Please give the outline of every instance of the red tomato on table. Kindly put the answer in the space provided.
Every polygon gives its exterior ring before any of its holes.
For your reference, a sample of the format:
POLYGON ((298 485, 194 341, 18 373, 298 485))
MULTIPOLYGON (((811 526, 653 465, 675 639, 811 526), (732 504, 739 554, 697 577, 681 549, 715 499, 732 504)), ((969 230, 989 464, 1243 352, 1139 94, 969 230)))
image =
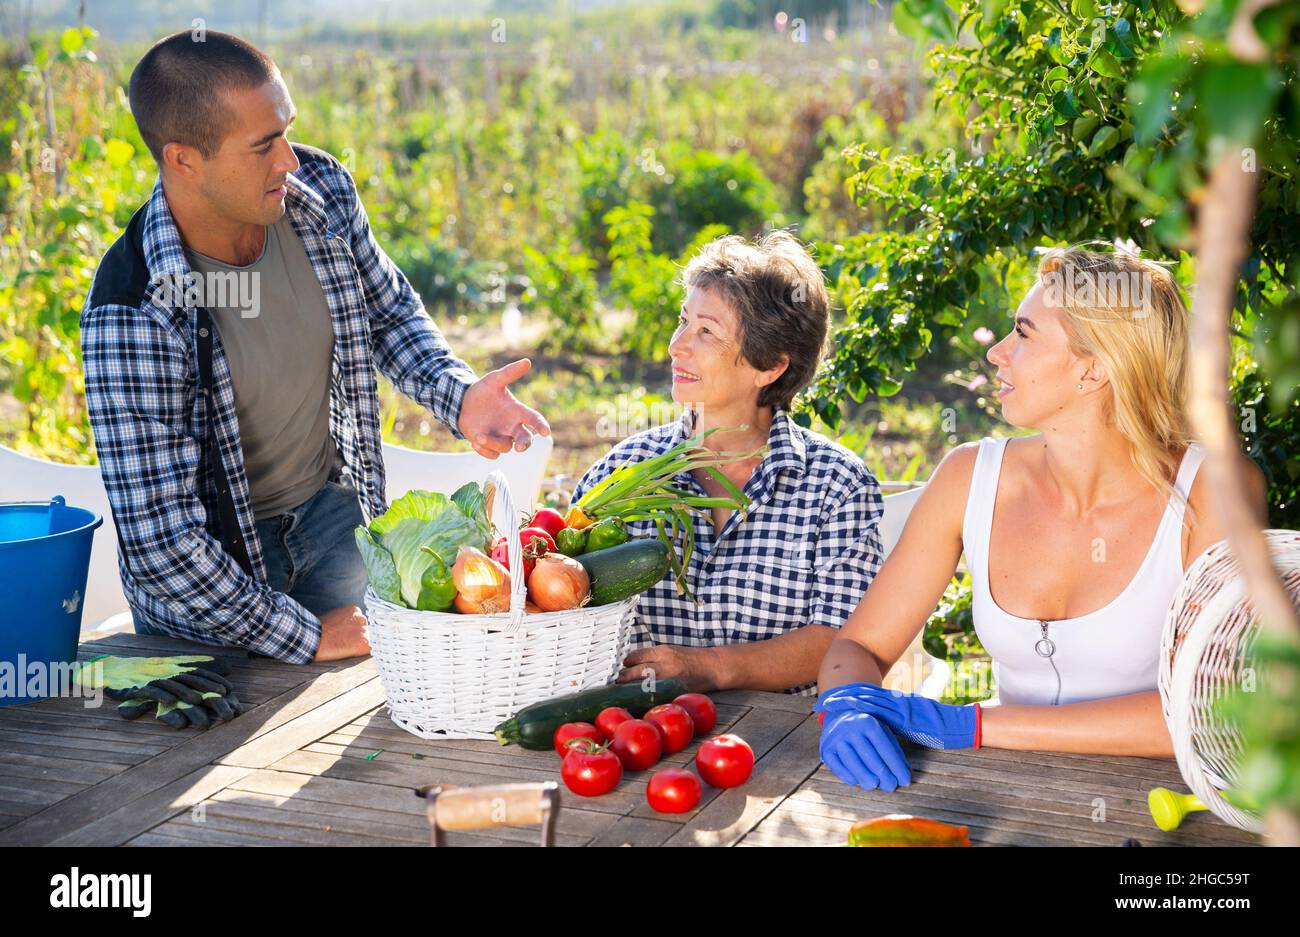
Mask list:
POLYGON ((696 766, 701 778, 714 787, 729 788, 741 785, 751 776, 755 762, 754 754, 751 747, 736 735, 727 734, 705 741, 700 747, 696 755, 696 766))
POLYGON ((658 812, 669 813, 684 813, 694 808, 700 801, 702 794, 701 782, 694 774, 686 770, 677 768, 669 768, 654 773, 647 785, 647 800, 651 808, 658 812))
POLYGON ((613 790, 622 778, 623 769, 620 760, 605 747, 592 744, 588 750, 584 750, 582 741, 565 756, 561 769, 561 776, 565 784, 573 793, 587 797, 600 796, 613 790))
POLYGON ((698 737, 704 735, 713 730, 717 722, 717 714, 715 706, 709 697, 703 694, 695 693, 687 693, 677 697, 672 702, 686 710, 691 717, 694 725, 694 735, 698 737))
POLYGON ((615 731, 610 747, 626 770, 646 770, 658 762, 663 753, 663 745, 661 732, 655 725, 645 720, 631 719, 620 724, 615 731))
POLYGON ((574 722, 564 724, 558 727, 553 736, 554 747, 561 758, 565 758, 570 750, 566 743, 570 740, 577 738, 587 738, 596 745, 602 744, 604 739, 598 728, 590 723, 574 722))
POLYGON ((634 718, 626 708, 620 707, 607 707, 599 713, 594 723, 600 730, 606 740, 612 740, 619 725, 634 718))
POLYGON ((670 703, 656 706, 647 712, 644 719, 656 725, 664 736, 664 754, 672 754, 682 750, 689 744, 694 736, 694 723, 686 710, 677 705, 670 703))

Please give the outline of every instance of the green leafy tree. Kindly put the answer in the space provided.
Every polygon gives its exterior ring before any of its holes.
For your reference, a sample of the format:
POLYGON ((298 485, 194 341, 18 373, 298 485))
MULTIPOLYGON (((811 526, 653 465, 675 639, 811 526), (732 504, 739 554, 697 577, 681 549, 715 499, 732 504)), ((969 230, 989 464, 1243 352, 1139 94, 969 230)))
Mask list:
MULTIPOLYGON (((936 106, 962 114, 969 132, 966 146, 913 155, 859 145, 846 153, 857 200, 884 220, 880 229, 821 247, 822 261, 848 307, 830 361, 806 399, 802 419, 839 426, 843 401, 897 393, 905 377, 936 340, 965 328, 988 283, 1022 275, 1036 246, 1101 239, 1131 241, 1153 256, 1178 258, 1193 247, 1192 211, 1204 182, 1207 154, 1226 139, 1248 140, 1242 159, 1257 161, 1260 202, 1233 316, 1239 354, 1249 362, 1239 373, 1240 400, 1269 400, 1268 429, 1291 442, 1285 451, 1245 439, 1270 476, 1284 482, 1269 489, 1274 524, 1300 527, 1300 505, 1294 496, 1300 471, 1292 454, 1300 434, 1295 395, 1300 355, 1287 354, 1276 336, 1296 334, 1300 230, 1292 221, 1300 200, 1294 163, 1300 150, 1300 103, 1294 54, 1248 64, 1233 60, 1222 39, 1236 3, 1214 2, 1190 19, 1170 0, 1130 2, 963 2, 957 11, 942 1, 905 0, 895 7, 896 22, 906 33, 939 41, 926 55, 936 78, 936 106), (954 42, 959 30, 974 41, 954 42)), ((1283 38, 1296 30, 1292 2, 1261 15, 1258 28, 1283 38)))
POLYGON ((1296 491, 1298 328, 1300 275, 1297 164, 1300 147, 1300 3, 1263 0, 1186 0, 1194 16, 1168 0, 1057 2, 902 0, 895 8, 895 23, 918 39, 939 41, 928 53, 942 103, 965 113, 972 140, 965 151, 900 157, 861 148, 851 153, 859 199, 871 199, 887 213, 888 229, 824 249, 829 270, 851 298, 848 322, 805 412, 836 425, 842 399, 892 393, 935 336, 959 328, 988 271, 1021 268, 1035 246, 1100 238, 1129 240, 1158 257, 1183 256, 1184 285, 1194 282, 1191 422, 1206 444, 1216 506, 1266 632, 1255 651, 1270 692, 1239 693, 1228 703, 1246 742, 1242 778, 1284 841, 1300 841, 1300 643, 1293 600, 1280 583, 1246 504, 1232 454, 1239 431, 1269 477, 1272 523, 1300 527, 1296 491))

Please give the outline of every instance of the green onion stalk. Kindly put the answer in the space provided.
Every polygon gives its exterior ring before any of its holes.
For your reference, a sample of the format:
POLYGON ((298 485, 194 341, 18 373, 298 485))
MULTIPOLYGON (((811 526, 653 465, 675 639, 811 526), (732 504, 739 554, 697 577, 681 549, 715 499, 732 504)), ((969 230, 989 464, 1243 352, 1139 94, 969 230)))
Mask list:
POLYGON ((721 466, 762 455, 766 446, 750 452, 712 452, 701 447, 705 437, 724 428, 716 427, 683 441, 661 455, 639 462, 622 464, 571 506, 565 522, 572 528, 582 529, 606 517, 617 517, 626 522, 645 520, 654 521, 659 537, 667 546, 678 593, 696 602, 687 585, 686 575, 695 541, 691 516, 692 510, 712 520, 711 508, 724 508, 742 512, 748 508, 749 499, 740 488, 720 471, 721 466), (674 485, 677 475, 703 469, 727 491, 728 497, 699 496, 674 485), (681 560, 677 558, 676 543, 680 540, 683 545, 681 560))

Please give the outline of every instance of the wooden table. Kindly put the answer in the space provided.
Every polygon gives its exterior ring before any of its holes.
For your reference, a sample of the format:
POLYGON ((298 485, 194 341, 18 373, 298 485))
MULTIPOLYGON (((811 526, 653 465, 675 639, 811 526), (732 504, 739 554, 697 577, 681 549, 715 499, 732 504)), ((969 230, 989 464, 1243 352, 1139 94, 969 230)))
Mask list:
MULTIPOLYGON (((412 790, 424 784, 469 785, 558 780, 558 759, 553 752, 532 752, 490 741, 425 741, 395 726, 385 714, 383 691, 372 659, 299 667, 166 638, 121 633, 84 634, 79 656, 217 653, 230 661, 238 696, 254 708, 234 721, 203 731, 171 729, 147 718, 126 723, 108 706, 88 709, 78 699, 60 699, 0 709, 0 845, 421 845, 430 842, 424 802, 412 790)), ((646 772, 629 775, 615 792, 594 800, 563 793, 556 838, 561 845, 838 845, 853 821, 890 813, 911 813, 969 826, 972 844, 1116 846, 1133 837, 1145 845, 1239 845, 1259 841, 1205 813, 1192 814, 1173 835, 1156 830, 1146 810, 1146 791, 1159 785, 1186 791, 1173 761, 980 750, 941 753, 907 746, 914 784, 895 793, 865 792, 845 786, 817 762, 818 727, 807 698, 748 691, 716 693, 720 731, 735 731, 753 746, 759 762, 750 783, 727 792, 708 788, 698 809, 678 817, 656 814, 645 803, 646 772)), ((537 828, 496 828, 486 833, 448 833, 449 845, 530 845, 538 842, 537 828)), ((694 746, 665 761, 684 765, 694 757, 694 746)))

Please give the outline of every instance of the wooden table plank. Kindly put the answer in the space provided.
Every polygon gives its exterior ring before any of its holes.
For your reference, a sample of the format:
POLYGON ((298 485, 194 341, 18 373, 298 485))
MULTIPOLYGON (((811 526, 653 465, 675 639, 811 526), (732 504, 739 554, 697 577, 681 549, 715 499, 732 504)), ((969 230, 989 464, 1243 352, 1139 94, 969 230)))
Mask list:
POLYGON ((119 846, 157 824, 190 810, 211 794, 221 790, 248 773, 250 769, 221 766, 206 766, 148 793, 120 809, 69 830, 51 842, 56 846, 119 846))

